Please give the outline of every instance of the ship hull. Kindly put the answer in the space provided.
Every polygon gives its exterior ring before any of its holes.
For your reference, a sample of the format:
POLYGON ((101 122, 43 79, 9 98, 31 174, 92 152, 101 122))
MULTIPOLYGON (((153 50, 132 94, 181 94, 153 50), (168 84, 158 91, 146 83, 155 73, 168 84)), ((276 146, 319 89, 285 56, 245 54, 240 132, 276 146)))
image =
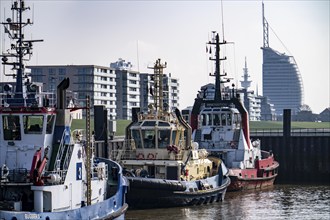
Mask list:
POLYGON ((230 175, 231 183, 228 188, 229 193, 230 192, 233 191, 250 190, 261 189, 273 186, 274 182, 275 179, 277 175, 274 176, 270 178, 245 178, 247 179, 240 178, 236 176, 231 176, 230 175))
POLYGON ((108 219, 125 220, 125 213, 128 207, 127 203, 115 211, 112 209, 113 203, 113 199, 109 199, 102 202, 98 203, 94 205, 73 210, 61 212, 26 212, 4 211, 0 211, 0 219, 15 219, 19 220, 32 219, 85 219, 108 219))
POLYGON ((275 160, 273 164, 273 165, 270 166, 263 170, 257 169, 229 169, 229 176, 231 180, 231 183, 228 188, 228 191, 255 190, 258 189, 268 188, 267 187, 273 186, 275 179, 277 176, 277 170, 279 165, 275 160))
POLYGON ((96 158, 98 161, 105 162, 108 166, 108 172, 111 173, 113 168, 117 168, 118 172, 115 176, 111 176, 111 179, 117 179, 115 185, 109 183, 108 188, 108 192, 109 196, 103 201, 95 203, 89 206, 85 206, 80 208, 65 210, 67 211, 47 212, 20 211, 0 210, 0 219, 8 220, 11 219, 23 220, 30 219, 68 219, 72 220, 79 219, 108 219, 125 220, 125 214, 128 208, 128 205, 125 200, 125 195, 127 190, 128 182, 126 178, 122 174, 121 168, 117 162, 103 158, 96 158))
MULTIPOLYGON (((157 179, 129 177, 128 178, 130 185, 126 198, 130 209, 137 209, 160 208, 188 206, 208 204, 210 203, 222 201, 224 199, 227 188, 230 183, 230 178, 225 178, 220 185, 213 187, 203 188, 197 186, 199 181, 178 181, 157 179)), ((207 178, 202 181, 211 183, 217 178, 207 178)))

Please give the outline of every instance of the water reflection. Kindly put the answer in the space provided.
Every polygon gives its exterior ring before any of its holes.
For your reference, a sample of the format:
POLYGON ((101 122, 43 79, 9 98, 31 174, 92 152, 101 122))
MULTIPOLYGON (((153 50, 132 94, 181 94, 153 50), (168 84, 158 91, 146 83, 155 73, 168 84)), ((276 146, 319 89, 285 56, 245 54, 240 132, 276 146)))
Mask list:
POLYGON ((227 193, 225 201, 218 203, 214 203, 210 205, 180 208, 141 210, 128 210, 126 217, 127 220, 155 220, 194 220, 239 219, 295 219, 330 219, 330 186, 312 186, 290 185, 276 185, 272 188, 260 191, 235 192, 227 193))

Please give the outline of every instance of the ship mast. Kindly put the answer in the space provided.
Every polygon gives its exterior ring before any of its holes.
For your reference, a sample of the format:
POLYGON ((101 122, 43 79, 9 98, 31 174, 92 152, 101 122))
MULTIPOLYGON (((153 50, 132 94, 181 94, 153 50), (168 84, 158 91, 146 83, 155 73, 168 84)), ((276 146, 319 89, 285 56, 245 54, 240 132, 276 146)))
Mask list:
POLYGON ((220 75, 220 63, 222 60, 226 60, 226 57, 222 58, 220 58, 220 45, 228 43, 224 40, 221 42, 220 43, 219 34, 214 32, 213 33, 213 37, 212 41, 210 41, 206 44, 215 45, 216 52, 215 53, 215 58, 210 57, 209 60, 215 61, 215 73, 213 74, 210 73, 209 75, 211 76, 215 76, 215 92, 214 101, 217 102, 221 101, 222 100, 221 89, 221 82, 222 84, 221 78, 222 76, 226 76, 227 74, 220 75))
POLYGON ((154 89, 152 93, 154 100, 154 106, 158 114, 158 116, 162 117, 164 108, 163 107, 163 69, 167 67, 167 63, 165 61, 165 64, 161 64, 161 59, 158 59, 154 65, 153 67, 147 67, 150 69, 154 69, 154 89))
POLYGON ((44 40, 24 40, 23 28, 28 25, 32 25, 33 24, 30 19, 23 21, 23 12, 30 9, 29 7, 25 7, 24 0, 19 0, 13 2, 11 9, 13 11, 12 18, 7 18, 5 22, 0 23, 4 25, 5 31, 8 34, 9 38, 15 42, 11 44, 10 49, 7 50, 7 53, 0 55, 3 65, 11 65, 13 70, 17 72, 11 75, 16 79, 16 85, 14 99, 12 100, 7 100, 10 102, 8 104, 19 106, 25 106, 24 100, 25 92, 26 92, 23 88, 24 85, 23 82, 27 77, 25 71, 25 67, 22 61, 30 60, 32 53, 32 42, 40 42, 44 40), (8 61, 8 58, 12 58, 13 61, 8 61), (26 59, 25 56, 29 56, 26 59))

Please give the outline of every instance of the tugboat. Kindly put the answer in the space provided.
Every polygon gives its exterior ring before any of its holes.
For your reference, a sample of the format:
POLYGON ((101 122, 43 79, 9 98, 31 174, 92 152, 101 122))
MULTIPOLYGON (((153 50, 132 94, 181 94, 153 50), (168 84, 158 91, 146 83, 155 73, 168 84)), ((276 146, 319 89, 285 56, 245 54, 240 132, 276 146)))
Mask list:
POLYGON ((226 87, 223 84, 230 81, 230 79, 225 80, 220 78, 226 76, 226 74, 220 74, 220 61, 227 58, 220 58, 220 45, 226 44, 226 41, 220 42, 218 33, 213 32, 212 41, 209 42, 210 50, 215 45, 215 58, 209 58, 215 62, 215 79, 215 84, 210 84, 203 86, 199 92, 189 115, 185 113, 184 116, 189 118, 193 133, 193 140, 198 143, 200 147, 207 150, 211 155, 222 159, 229 169, 229 175, 231 183, 227 191, 232 191, 262 188, 273 185, 275 178, 276 178, 279 164, 274 159, 274 155, 270 152, 260 150, 260 141, 258 140, 251 142, 249 132, 249 120, 248 113, 241 101, 234 84, 232 84, 232 88, 226 87))
POLYGON ((38 40, 24 40, 23 27, 32 23, 29 19, 24 23, 23 18, 23 12, 29 9, 25 5, 23 0, 13 2, 11 9, 13 13, 13 18, 9 18, 2 24, 12 41, 11 47, 1 57, 3 65, 11 65, 16 81, 13 85, 4 83, 4 92, 0 94, 0 219, 118 219, 124 219, 128 206, 125 201, 128 181, 122 174, 122 168, 117 162, 107 159, 95 157, 93 151, 93 141, 90 133, 90 115, 89 96, 86 100, 86 112, 87 118, 86 137, 81 130, 70 131, 72 118, 70 111, 66 106, 66 90, 70 83, 67 77, 57 86, 57 104, 51 93, 41 93, 41 87, 29 81, 23 62, 28 60, 25 56, 31 56, 32 44, 38 40))
POLYGON ((126 143, 123 148, 110 154, 120 162, 129 181, 129 189, 127 195, 127 202, 130 208, 135 209, 161 208, 183 206, 208 204, 214 202, 222 201, 225 196, 226 190, 230 183, 228 175, 228 170, 222 161, 218 158, 207 158, 207 151, 204 149, 198 149, 198 144, 191 141, 191 128, 187 122, 183 119, 179 110, 171 111, 167 110, 163 100, 163 69, 166 68, 166 63, 162 64, 159 58, 151 69, 154 69, 153 80, 154 78, 154 88, 151 88, 154 100, 154 103, 149 105, 148 112, 140 112, 139 108, 134 108, 133 113, 132 122, 127 126, 125 138, 126 143))

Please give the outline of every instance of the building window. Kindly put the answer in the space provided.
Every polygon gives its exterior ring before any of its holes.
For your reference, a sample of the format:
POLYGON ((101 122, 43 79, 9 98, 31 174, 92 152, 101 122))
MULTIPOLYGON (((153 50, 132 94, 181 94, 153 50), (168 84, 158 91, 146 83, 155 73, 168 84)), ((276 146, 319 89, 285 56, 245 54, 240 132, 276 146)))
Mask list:
POLYGON ((64 68, 59 68, 59 75, 66 75, 66 69, 64 68))
POLYGON ((107 89, 107 85, 103 84, 101 84, 101 88, 106 89, 107 89))
POLYGON ((129 80, 129 83, 132 84, 137 84, 137 81, 135 80, 129 80))
POLYGON ((57 70, 53 68, 49 68, 48 71, 49 75, 55 75, 56 71, 57 70))
POLYGON ((136 73, 129 73, 129 76, 134 77, 136 77, 136 73))
POLYGON ((103 81, 107 81, 107 77, 101 77, 102 82, 103 81))
POLYGON ((102 74, 103 73, 107 73, 107 69, 101 69, 102 74))

